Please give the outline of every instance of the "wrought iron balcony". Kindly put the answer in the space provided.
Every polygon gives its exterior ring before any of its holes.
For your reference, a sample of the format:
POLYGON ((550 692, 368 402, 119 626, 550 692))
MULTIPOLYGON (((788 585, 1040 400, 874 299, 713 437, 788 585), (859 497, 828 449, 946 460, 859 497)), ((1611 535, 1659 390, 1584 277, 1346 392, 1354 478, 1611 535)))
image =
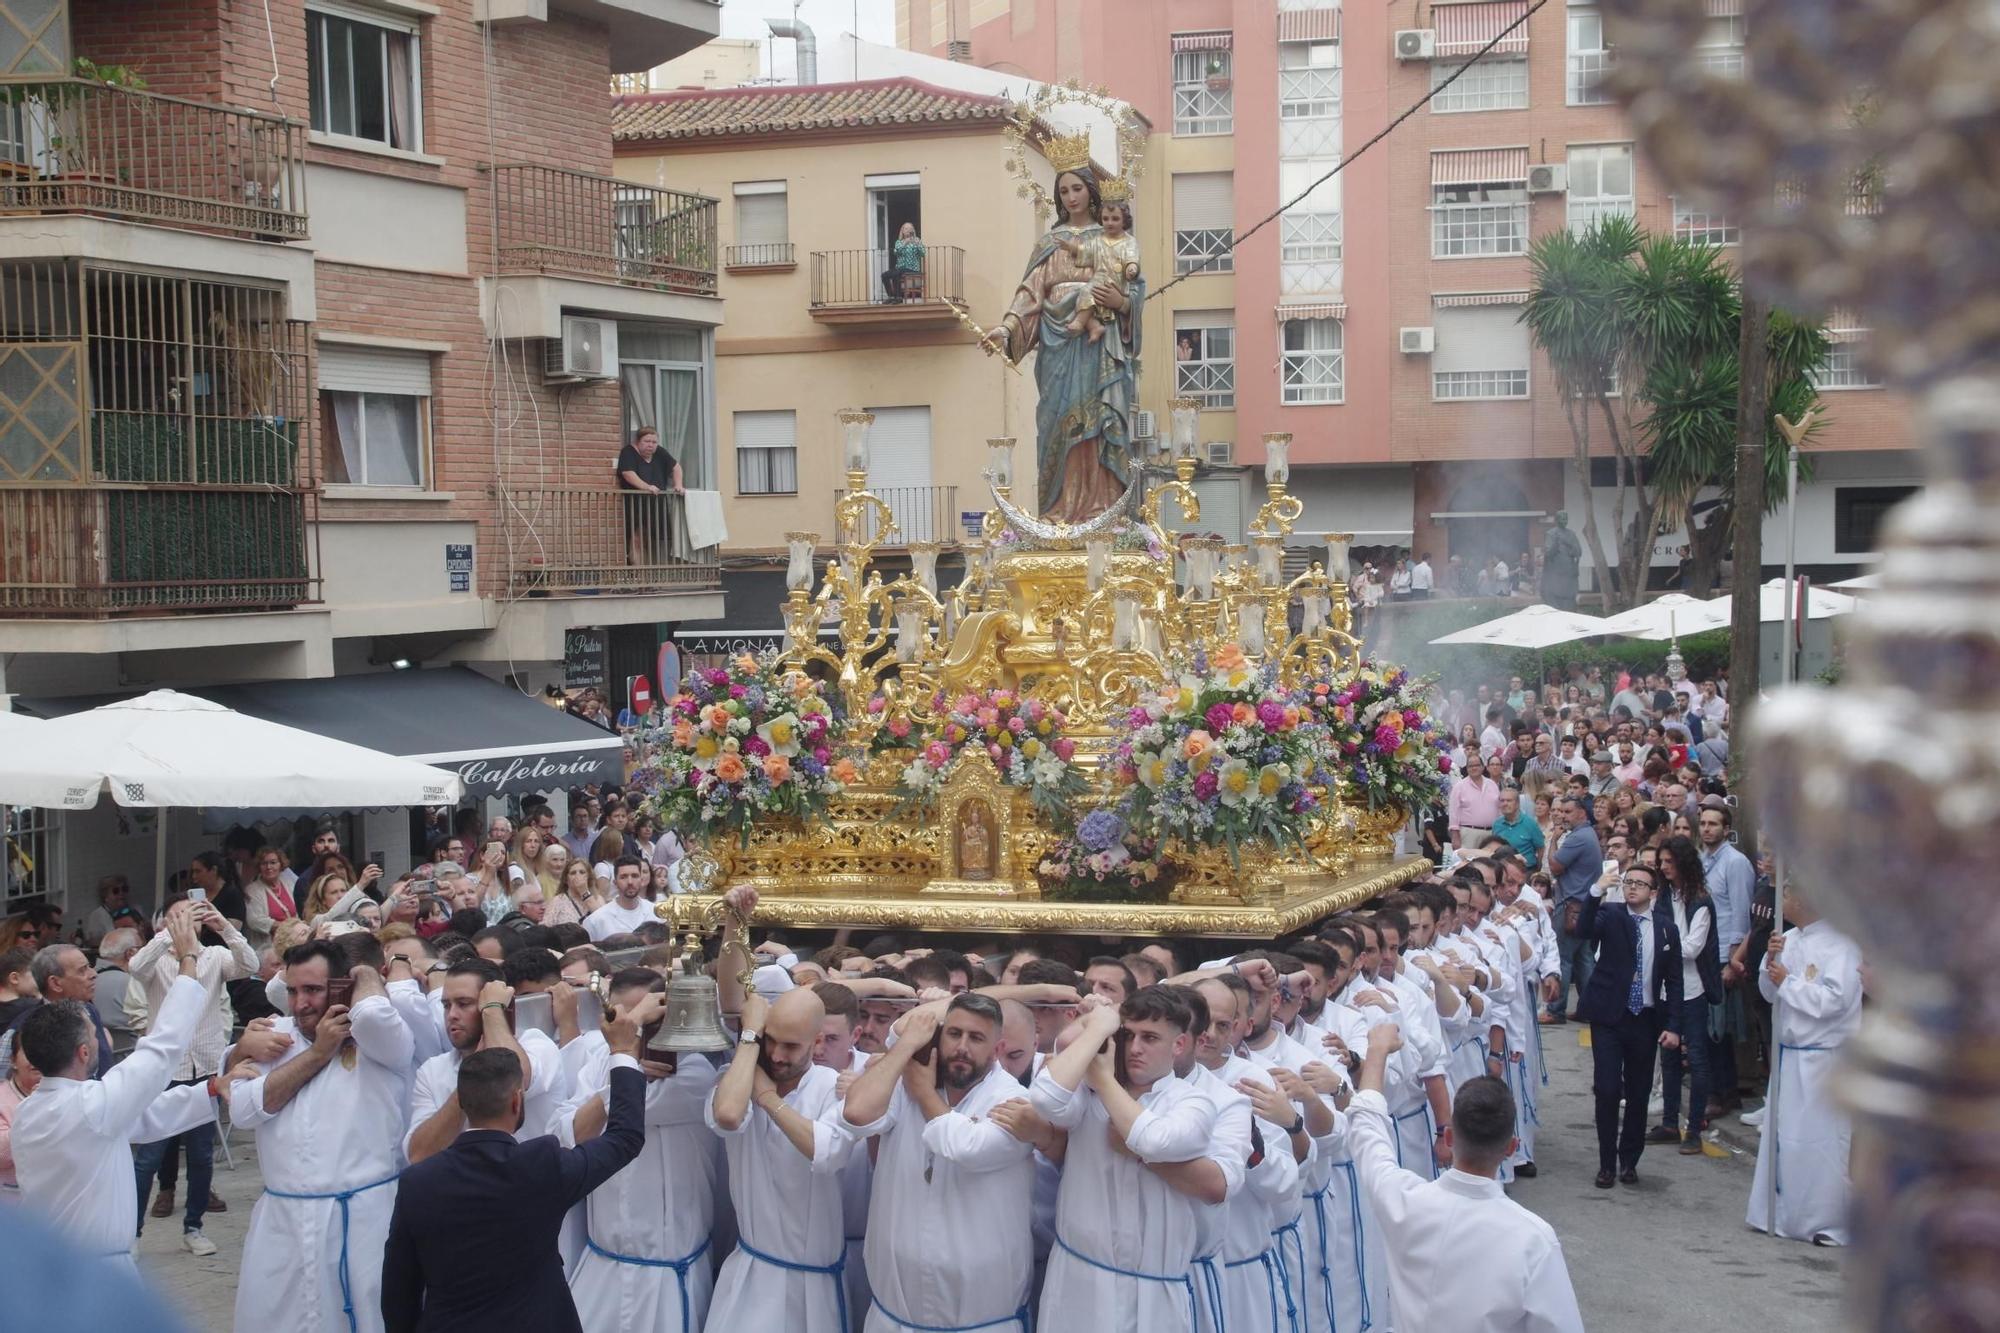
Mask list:
MULTIPOLYGON (((897 533, 887 544, 894 546, 904 546, 918 542, 955 543, 960 540, 959 517, 955 485, 918 485, 914 486, 870 486, 869 490, 886 504, 894 517, 897 533)), ((866 541, 882 540, 879 524, 871 510, 862 536, 866 541)), ((849 492, 839 490, 834 493, 836 501, 849 492)))
POLYGON ((0 215, 77 213, 276 241, 300 240, 308 234, 303 152, 307 127, 281 117, 190 101, 85 79, 69 78, 27 83, 0 83, 0 215))
POLYGON ((507 519, 527 528, 512 542, 508 583, 516 593, 535 596, 611 593, 633 595, 712 590, 720 587, 719 551, 714 545, 696 551, 688 545, 685 500, 679 495, 634 492, 613 487, 507 488, 507 519))
POLYGON ((505 165, 491 168, 499 221, 499 263, 501 275, 531 274, 572 277, 668 292, 714 295, 717 281, 717 203, 713 198, 640 185, 609 177, 545 166, 505 165))
POLYGON ((957 323, 956 309, 965 305, 964 251, 958 246, 926 246, 922 268, 897 271, 892 250, 868 249, 811 252, 810 308, 814 318, 824 323, 869 325, 957 323))

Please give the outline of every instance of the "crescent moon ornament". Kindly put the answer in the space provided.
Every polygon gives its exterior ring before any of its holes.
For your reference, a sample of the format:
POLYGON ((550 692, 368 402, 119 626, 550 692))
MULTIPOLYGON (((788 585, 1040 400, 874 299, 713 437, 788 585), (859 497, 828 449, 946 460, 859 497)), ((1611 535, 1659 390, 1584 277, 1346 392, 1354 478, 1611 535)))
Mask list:
POLYGON ((1072 525, 1038 519, 1019 509, 989 483, 995 505, 1015 531, 1043 543, 1060 544, 1078 543, 1090 535, 1108 530, 1129 511, 1140 488, 1140 479, 1136 474, 1129 483, 1124 495, 1118 502, 1084 523, 1072 525))

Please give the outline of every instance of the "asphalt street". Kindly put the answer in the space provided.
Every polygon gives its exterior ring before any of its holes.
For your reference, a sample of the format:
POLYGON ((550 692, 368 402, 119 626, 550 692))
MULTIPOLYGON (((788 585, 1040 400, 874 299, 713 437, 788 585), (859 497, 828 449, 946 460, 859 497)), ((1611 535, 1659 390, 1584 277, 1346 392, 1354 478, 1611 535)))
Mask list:
MULTIPOLYGON (((1580 1046, 1581 1029, 1571 1026, 1543 1030, 1551 1080, 1541 1091, 1537 1179, 1516 1182, 1512 1197, 1548 1220, 1557 1230, 1590 1333, 1655 1333, 1674 1327, 1756 1328, 1757 1333, 1820 1333, 1840 1325, 1841 1251, 1769 1239, 1743 1225, 1755 1159, 1745 1153, 1683 1158, 1670 1148, 1650 1147, 1640 1162, 1640 1184, 1601 1192, 1591 1183, 1597 1167, 1589 1087, 1590 1054, 1580 1046)), ((209 1217, 205 1233, 221 1247, 215 1258, 198 1259, 181 1249, 179 1218, 150 1220, 137 1249, 141 1269, 196 1330, 218 1333, 229 1331, 245 1226, 261 1183, 250 1133, 232 1135, 236 1170, 226 1170, 218 1152, 214 1189, 230 1203, 228 1213, 209 1217)), ((1754 1151, 1757 1135, 1730 1119, 1723 1132, 1754 1151)))

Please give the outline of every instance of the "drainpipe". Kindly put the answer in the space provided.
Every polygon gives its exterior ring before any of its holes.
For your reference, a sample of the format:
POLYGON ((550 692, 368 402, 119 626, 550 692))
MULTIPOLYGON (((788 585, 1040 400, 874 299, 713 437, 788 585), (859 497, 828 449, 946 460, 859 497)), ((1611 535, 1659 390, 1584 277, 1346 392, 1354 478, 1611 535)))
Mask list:
POLYGON ((818 83, 816 35, 809 26, 795 19, 768 19, 766 24, 774 37, 795 39, 796 43, 797 82, 801 85, 813 85, 818 83))

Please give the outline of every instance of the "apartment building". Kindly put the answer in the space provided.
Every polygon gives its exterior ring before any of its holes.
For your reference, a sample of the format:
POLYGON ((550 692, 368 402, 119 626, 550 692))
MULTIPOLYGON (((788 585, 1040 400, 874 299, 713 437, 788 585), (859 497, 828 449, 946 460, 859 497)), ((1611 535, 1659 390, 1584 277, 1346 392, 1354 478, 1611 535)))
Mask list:
MULTIPOLYGON (((617 176, 644 187, 665 179, 720 200, 721 286, 731 316, 715 340, 720 489, 731 539, 725 550, 726 618, 681 631, 697 651, 718 639, 740 647, 777 636, 786 531, 809 531, 832 543, 836 497, 846 482, 836 411, 851 407, 874 412, 868 485, 895 515, 883 554, 899 562, 910 543, 958 544, 992 505, 983 479, 987 437, 1017 435, 1020 466, 1032 472, 1034 381, 982 353, 956 306, 990 326, 1003 312, 1042 228, 1007 171, 1009 101, 906 77, 853 83, 657 93, 617 98, 613 114, 617 176), (895 241, 907 225, 922 243, 922 268, 891 280, 895 241)), ((1048 183, 1046 164, 1032 152, 1028 158, 1048 183)))
MULTIPOLYGON (((1307 504, 1301 530, 1354 531, 1358 547, 1402 545, 1473 559, 1537 545, 1548 515, 1592 503, 1609 534, 1617 478, 1610 458, 1596 460, 1588 497, 1574 475, 1572 438, 1548 368, 1517 318, 1530 279, 1526 253, 1534 237, 1610 213, 1734 251, 1736 225, 1668 194, 1600 83, 1616 57, 1590 4, 1546 5, 1418 114, 1283 216, 1225 255, 1228 240, 1304 190, 1528 11, 1526 0, 1410 0, 1350 8, 1310 0, 897 0, 897 40, 906 48, 1036 77, 1100 83, 1141 110, 1156 128, 1138 203, 1150 292, 1145 332, 1149 349, 1172 346, 1172 375, 1155 351, 1142 391, 1155 413, 1178 391, 1203 399, 1202 441, 1217 464, 1257 465, 1264 432, 1292 432, 1292 488, 1307 504)), ((1815 480, 1802 488, 1797 528, 1801 566, 1820 574, 1850 573, 1873 552, 1881 511, 1919 484, 1907 403, 1869 377, 1865 329, 1834 315, 1835 357, 1819 379, 1829 412, 1813 441, 1815 480)), ((1740 0, 1710 0, 1706 57, 1723 72, 1744 71, 1740 0)), ((1672 575, 1684 536, 1665 533, 1655 545, 1655 580, 1672 575)), ((1227 493, 1232 475, 1222 466, 1206 483, 1227 493)))
MULTIPOLYGON (((492 797, 548 785, 575 733, 548 733, 554 714, 527 697, 546 684, 651 671, 664 624, 720 612, 715 537, 673 497, 621 497, 612 464, 635 425, 657 425, 695 490, 715 474, 713 331, 720 324, 714 200, 683 189, 622 184, 612 176, 610 77, 663 63, 715 36, 720 17, 708 0, 275 0, 0 0, 0 548, 0 694, 45 713, 158 686, 237 690, 240 705, 339 726, 370 709, 428 735, 433 759, 466 768, 472 793, 492 797)), ((63 862, 46 815, 8 811, 15 832, 42 847, 43 878, 63 862)), ((592 741, 567 778, 613 771, 616 753, 592 741)), ((68 844, 96 851, 95 811, 68 844)))

